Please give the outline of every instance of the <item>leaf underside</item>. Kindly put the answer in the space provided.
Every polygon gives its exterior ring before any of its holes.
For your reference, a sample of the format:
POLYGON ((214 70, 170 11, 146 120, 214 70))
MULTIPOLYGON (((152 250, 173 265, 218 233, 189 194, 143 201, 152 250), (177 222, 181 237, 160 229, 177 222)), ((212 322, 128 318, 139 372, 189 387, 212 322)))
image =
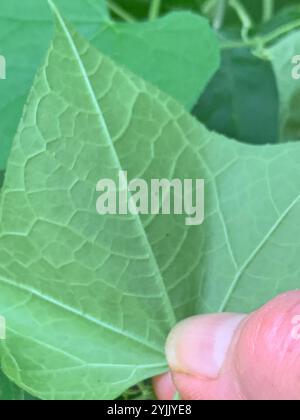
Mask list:
POLYGON ((172 99, 117 65, 93 48, 70 28, 55 9, 57 30, 53 44, 33 86, 13 147, 1 196, 0 217, 0 313, 7 318, 8 338, 1 346, 1 366, 6 375, 25 390, 42 399, 96 399, 115 398, 132 384, 167 370, 163 349, 166 336, 176 321, 196 313, 223 311, 251 311, 281 291, 299 287, 299 278, 300 148, 298 144, 255 147, 243 145, 208 131, 172 99), (127 170, 129 179, 176 178, 204 178, 206 183, 206 220, 201 227, 184 226, 185 216, 99 216, 96 212, 96 184, 100 178, 117 179, 119 169, 127 170))

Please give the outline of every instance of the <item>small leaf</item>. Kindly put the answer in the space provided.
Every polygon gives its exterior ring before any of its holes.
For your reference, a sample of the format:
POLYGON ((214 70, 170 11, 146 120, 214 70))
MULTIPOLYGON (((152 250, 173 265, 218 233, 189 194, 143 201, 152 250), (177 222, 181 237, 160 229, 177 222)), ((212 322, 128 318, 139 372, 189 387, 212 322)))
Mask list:
POLYGON ((279 41, 274 46, 270 48, 269 53, 270 57, 276 77, 280 98, 280 121, 281 141, 300 140, 300 81, 293 79, 293 70, 299 62, 293 64, 293 57, 298 56, 300 51, 300 32, 298 31, 288 35, 279 41))
POLYGON ((220 69, 207 87, 194 110, 194 115, 210 129, 244 142, 253 144, 270 143, 277 143, 279 135, 278 96, 276 83, 270 63, 254 56, 247 48, 222 51, 222 63, 220 69))

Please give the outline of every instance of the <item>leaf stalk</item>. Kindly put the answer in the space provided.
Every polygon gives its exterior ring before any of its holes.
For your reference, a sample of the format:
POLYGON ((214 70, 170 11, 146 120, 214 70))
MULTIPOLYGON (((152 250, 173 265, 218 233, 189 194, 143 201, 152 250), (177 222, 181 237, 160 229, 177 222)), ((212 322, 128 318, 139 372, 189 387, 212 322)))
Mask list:
POLYGON ((226 13, 227 4, 227 0, 218 0, 217 4, 216 5, 216 9, 215 16, 213 22, 213 26, 216 31, 219 31, 222 27, 223 26, 226 13))
POLYGON ((107 0, 107 5, 110 10, 117 16, 126 22, 131 23, 135 21, 135 18, 129 13, 124 9, 112 0, 107 0))
POLYGON ((274 12, 275 7, 274 0, 263 0, 262 6, 263 8, 262 14, 263 14, 262 18, 263 22, 267 22, 272 19, 274 12))
POLYGON ((149 14, 149 20, 151 21, 156 19, 159 17, 161 8, 161 0, 152 0, 150 5, 149 14))
POLYGON ((266 35, 262 36, 257 36, 246 40, 221 42, 221 48, 224 49, 245 48, 246 47, 264 47, 276 40, 282 36, 296 29, 300 28, 300 19, 299 19, 287 24, 273 31, 266 35))
POLYGON ((247 10, 241 2, 240 0, 229 0, 229 5, 236 13, 241 22, 242 26, 241 35, 243 40, 246 42, 249 40, 249 33, 250 31, 253 27, 253 23, 251 18, 247 10))

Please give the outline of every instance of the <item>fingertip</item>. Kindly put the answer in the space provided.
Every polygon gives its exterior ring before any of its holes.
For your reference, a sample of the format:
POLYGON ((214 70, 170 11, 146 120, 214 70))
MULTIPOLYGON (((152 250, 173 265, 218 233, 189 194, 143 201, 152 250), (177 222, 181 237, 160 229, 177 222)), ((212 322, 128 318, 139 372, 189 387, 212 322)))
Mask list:
POLYGON ((167 373, 162 375, 158 376, 153 379, 153 385, 156 395, 157 396, 159 400, 173 400, 177 392, 177 391, 173 382, 172 378, 171 373, 167 373))
POLYGON ((166 352, 175 385, 184 399, 224 400, 300 400, 300 291, 294 291, 279 296, 249 316, 226 314, 210 315, 191 318, 179 324, 171 333, 167 341, 166 352))
POLYGON ((238 327, 244 318, 244 315, 230 314, 219 314, 215 315, 199 316, 190 318, 180 323, 173 329, 168 338, 166 346, 166 353, 169 365, 173 373, 195 376, 210 379, 217 378, 223 365, 233 337, 238 327))
POLYGON ((271 400, 300 399, 300 383, 299 379, 300 365, 300 291, 292 291, 279 296, 251 315, 247 320, 240 334, 235 350, 235 365, 240 384, 244 394, 250 399, 264 399, 271 400))

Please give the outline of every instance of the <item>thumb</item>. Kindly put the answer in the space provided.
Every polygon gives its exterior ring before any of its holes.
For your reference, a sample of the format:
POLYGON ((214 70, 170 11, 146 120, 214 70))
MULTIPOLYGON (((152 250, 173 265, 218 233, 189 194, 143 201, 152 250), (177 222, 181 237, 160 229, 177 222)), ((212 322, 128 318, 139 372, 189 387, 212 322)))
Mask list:
POLYGON ((250 316, 231 314, 210 315, 191 318, 178 324, 169 336, 166 349, 168 359, 172 374, 173 382, 183 399, 226 400, 300 400, 300 291, 281 295, 250 316))

